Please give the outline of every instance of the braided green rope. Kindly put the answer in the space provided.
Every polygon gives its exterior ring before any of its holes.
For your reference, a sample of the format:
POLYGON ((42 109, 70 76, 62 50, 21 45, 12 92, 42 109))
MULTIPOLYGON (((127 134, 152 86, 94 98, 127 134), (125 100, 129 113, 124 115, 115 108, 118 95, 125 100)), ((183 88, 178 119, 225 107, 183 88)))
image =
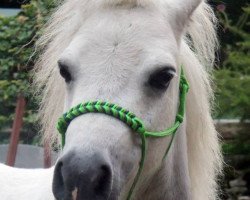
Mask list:
POLYGON ((132 130, 140 135, 142 141, 141 148, 141 159, 139 164, 139 168, 133 183, 128 194, 127 200, 130 200, 137 183, 142 172, 146 155, 147 144, 146 137, 164 137, 172 135, 170 143, 163 158, 164 160, 167 155, 172 145, 174 138, 176 132, 178 128, 183 121, 185 110, 186 95, 189 89, 189 85, 185 77, 184 72, 182 67, 181 69, 180 86, 179 106, 177 115, 173 126, 163 131, 158 132, 154 132, 146 131, 145 127, 141 120, 137 118, 135 114, 123 108, 111 103, 99 101, 90 101, 86 103, 82 103, 72 108, 59 119, 57 126, 58 131, 61 135, 62 143, 63 148, 65 144, 65 137, 67 129, 72 120, 76 118, 81 115, 89 113, 102 113, 116 118, 120 120, 129 126, 132 130))
POLYGON ((57 128, 59 132, 62 136, 62 146, 66 145, 65 144, 65 135, 67 128, 72 120, 81 115, 88 113, 103 113, 114 117, 117 118, 125 123, 130 127, 136 132, 143 134, 145 133, 145 129, 143 123, 132 113, 114 104, 109 103, 107 102, 96 101, 92 102, 88 102, 83 104, 82 103, 71 109, 60 118, 58 123, 57 128))

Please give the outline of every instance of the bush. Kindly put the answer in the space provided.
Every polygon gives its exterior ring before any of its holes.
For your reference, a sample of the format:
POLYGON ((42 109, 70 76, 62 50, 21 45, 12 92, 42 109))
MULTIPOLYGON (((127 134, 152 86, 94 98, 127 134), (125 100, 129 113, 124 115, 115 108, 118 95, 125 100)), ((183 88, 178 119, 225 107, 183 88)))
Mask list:
POLYGON ((215 81, 217 85, 216 93, 218 104, 218 110, 215 114, 215 117, 220 118, 231 118, 250 119, 250 51, 250 35, 248 31, 249 26, 250 6, 248 3, 245 7, 241 8, 242 12, 241 16, 238 17, 238 21, 234 21, 230 18, 226 12, 226 7, 222 4, 217 5, 218 14, 222 28, 220 33, 222 40, 224 35, 231 38, 230 42, 222 44, 221 57, 221 62, 217 71, 215 71, 215 81))
POLYGON ((48 18, 50 10, 55 6, 52 0, 34 0, 29 4, 22 6, 21 11, 17 16, 11 17, 0 17, 0 97, 0 131, 4 128, 8 127, 12 124, 17 97, 21 94, 25 96, 28 103, 25 113, 24 123, 27 128, 34 128, 33 124, 37 121, 35 116, 36 106, 35 102, 32 98, 31 90, 29 86, 32 81, 29 72, 33 67, 35 55, 33 55, 35 42, 41 33, 41 28, 48 18))

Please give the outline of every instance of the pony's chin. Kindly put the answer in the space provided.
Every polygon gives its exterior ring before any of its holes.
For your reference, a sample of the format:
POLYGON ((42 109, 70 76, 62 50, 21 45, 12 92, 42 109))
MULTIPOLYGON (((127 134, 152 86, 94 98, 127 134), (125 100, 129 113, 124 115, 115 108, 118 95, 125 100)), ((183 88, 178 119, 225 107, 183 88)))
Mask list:
MULTIPOLYGON (((94 200, 118 200, 119 199, 119 195, 111 195, 108 197, 104 197, 100 196, 93 199, 94 200)), ((78 196, 73 196, 72 200, 86 200, 86 198, 82 198, 78 196)), ((72 199, 68 199, 66 200, 70 200, 72 199)))
POLYGON ((84 200, 88 199, 91 200, 89 199, 94 200, 116 200, 120 199, 119 196, 120 198, 120 194, 116 192, 112 191, 111 192, 110 194, 106 195, 97 195, 94 197, 88 198, 90 197, 83 196, 80 194, 79 193, 77 189, 75 189, 72 193, 72 198, 66 199, 67 200, 84 200))

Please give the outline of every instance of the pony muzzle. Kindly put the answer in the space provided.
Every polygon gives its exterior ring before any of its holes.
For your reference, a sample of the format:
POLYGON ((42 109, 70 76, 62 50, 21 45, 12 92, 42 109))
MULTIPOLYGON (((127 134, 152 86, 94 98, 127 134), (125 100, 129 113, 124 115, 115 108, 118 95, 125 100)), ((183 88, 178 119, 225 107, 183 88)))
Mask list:
POLYGON ((57 200, 76 200, 89 199, 96 200, 94 199, 103 200, 107 200, 111 194, 112 188, 112 182, 113 174, 111 165, 108 159, 106 159, 103 153, 96 153, 90 156, 84 156, 78 152, 72 151, 63 156, 57 163, 55 168, 53 180, 53 193, 56 199, 57 200))

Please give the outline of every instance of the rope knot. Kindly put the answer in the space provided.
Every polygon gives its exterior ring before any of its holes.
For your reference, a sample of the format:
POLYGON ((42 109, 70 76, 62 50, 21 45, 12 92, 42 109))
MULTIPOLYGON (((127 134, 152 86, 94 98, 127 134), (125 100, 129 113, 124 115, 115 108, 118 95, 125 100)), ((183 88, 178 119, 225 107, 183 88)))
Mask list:
POLYGON ((182 123, 184 118, 183 119, 183 115, 182 117, 179 113, 176 117, 176 121, 177 121, 181 123, 182 123))
POLYGON ((180 82, 182 90, 186 90, 184 91, 188 92, 189 88, 190 87, 188 82, 185 77, 185 76, 182 75, 180 79, 180 82))

